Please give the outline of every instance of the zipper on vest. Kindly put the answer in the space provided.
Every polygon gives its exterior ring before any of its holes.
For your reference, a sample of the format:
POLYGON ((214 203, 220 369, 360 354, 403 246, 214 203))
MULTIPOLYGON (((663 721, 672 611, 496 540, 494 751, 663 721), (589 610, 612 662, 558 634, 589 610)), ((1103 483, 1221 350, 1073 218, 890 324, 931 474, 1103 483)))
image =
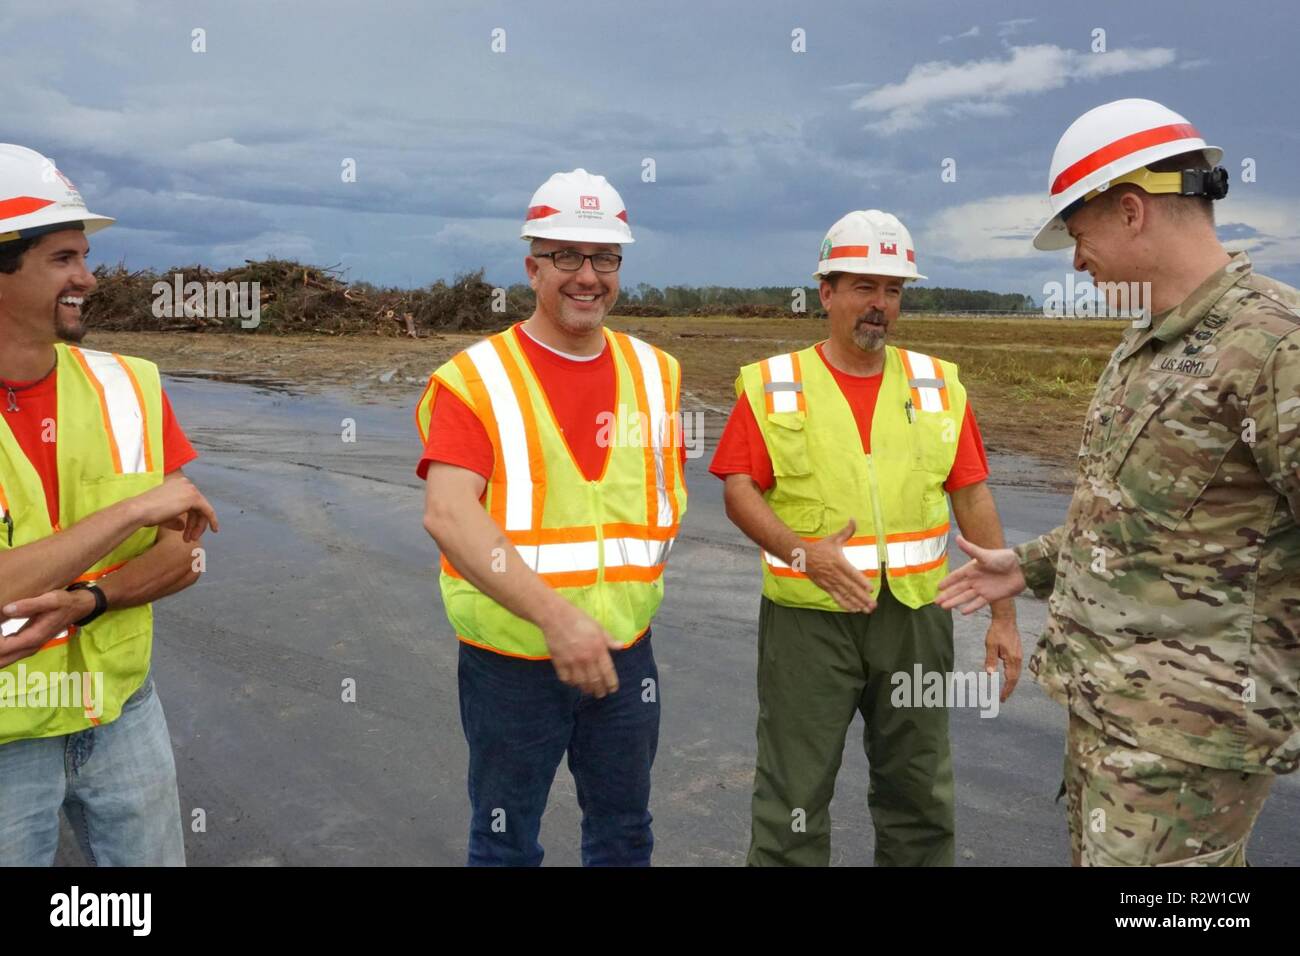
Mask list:
POLYGON ((886 534, 878 491, 878 484, 875 473, 872 455, 868 452, 865 456, 869 480, 872 511, 875 528, 875 535, 880 577, 882 587, 886 576, 887 560, 886 534))

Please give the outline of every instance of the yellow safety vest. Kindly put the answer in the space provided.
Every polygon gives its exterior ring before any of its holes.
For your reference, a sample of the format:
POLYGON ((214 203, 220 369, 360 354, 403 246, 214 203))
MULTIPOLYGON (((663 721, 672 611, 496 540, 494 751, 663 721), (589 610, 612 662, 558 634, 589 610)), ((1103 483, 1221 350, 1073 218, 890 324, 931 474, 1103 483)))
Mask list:
MULTIPOLYGON (((6 550, 37 542, 109 506, 158 486, 163 481, 162 392, 157 366, 144 360, 58 344, 57 353, 56 408, 59 521, 52 527, 42 479, 17 442, 6 421, 0 417, 0 549, 6 550)), ((73 628, 46 643, 38 652, 0 670, 0 745, 16 740, 64 735, 116 720, 125 701, 143 684, 149 670, 153 631, 151 605, 108 611, 83 629, 73 628)), ((154 545, 156 527, 138 530, 76 580, 99 580, 154 545)))
MULTIPOLYGON (((679 364, 671 355, 626 334, 604 330, 616 369, 616 402, 600 433, 611 445, 602 478, 589 482, 573 459, 534 370, 517 339, 516 327, 483 340, 455 356, 434 373, 415 413, 421 437, 427 443, 436 389, 448 388, 473 410, 489 434, 496 458, 483 505, 525 562, 554 590, 598 621, 615 639, 629 646, 645 633, 663 597, 663 570, 688 500, 680 465, 679 364)), ((542 660, 549 657, 541 629, 511 613, 470 583, 443 556, 440 583, 445 610, 460 640, 511 656, 542 660)))
MULTIPOLYGON (((833 376, 814 346, 743 367, 735 387, 749 402, 771 458, 775 481, 764 497, 779 519, 810 543, 841 530, 852 517, 857 529, 844 548, 845 557, 870 580, 873 596, 880 594, 880 569, 885 567, 892 595, 914 609, 933 602, 939 582, 947 572, 948 501, 943 486, 954 461, 967 400, 955 364, 887 345, 882 383, 872 419, 871 454, 863 454, 854 414, 833 376)), ((844 610, 799 567, 763 551, 763 594, 781 605, 836 611, 844 610)))

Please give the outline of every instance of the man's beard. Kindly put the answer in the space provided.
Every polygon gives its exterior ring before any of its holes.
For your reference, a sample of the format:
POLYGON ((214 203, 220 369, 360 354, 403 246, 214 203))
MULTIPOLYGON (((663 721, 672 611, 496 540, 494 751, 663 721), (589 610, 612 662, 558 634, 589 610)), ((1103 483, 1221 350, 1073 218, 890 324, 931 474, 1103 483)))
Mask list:
POLYGON ((62 319, 61 307, 56 304, 54 329, 56 336, 59 340, 75 344, 80 343, 86 334, 86 328, 80 315, 68 322, 62 319))
MULTIPOLYGON (((562 330, 571 335, 584 335, 601 326, 607 316, 609 309, 605 307, 591 312, 580 312, 566 308, 566 303, 562 300, 555 316, 555 322, 562 330)), ((603 297, 599 301, 603 304, 603 297)))
POLYGON ((883 324, 880 327, 864 324, 867 320, 877 320, 883 323, 885 319, 884 313, 877 309, 872 309, 856 322, 852 336, 855 345, 865 351, 877 351, 883 347, 887 332, 883 324))

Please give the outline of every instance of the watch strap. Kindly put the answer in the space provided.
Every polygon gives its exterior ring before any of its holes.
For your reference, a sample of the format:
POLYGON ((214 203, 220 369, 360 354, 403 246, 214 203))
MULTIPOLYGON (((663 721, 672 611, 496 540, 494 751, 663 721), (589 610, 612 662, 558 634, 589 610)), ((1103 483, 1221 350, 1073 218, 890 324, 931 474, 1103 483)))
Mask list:
POLYGON ((95 608, 80 620, 74 622, 74 626, 80 628, 87 626, 108 610, 108 601, 101 588, 94 582, 79 581, 74 583, 67 588, 68 591, 83 590, 91 592, 95 601, 95 608))

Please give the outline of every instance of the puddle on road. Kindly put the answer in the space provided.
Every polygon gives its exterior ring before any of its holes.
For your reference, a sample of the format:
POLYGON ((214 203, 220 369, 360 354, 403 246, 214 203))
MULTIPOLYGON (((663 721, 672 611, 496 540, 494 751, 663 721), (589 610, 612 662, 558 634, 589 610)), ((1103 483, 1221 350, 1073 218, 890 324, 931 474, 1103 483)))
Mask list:
MULTIPOLYGON (((368 402, 342 388, 308 386, 273 377, 195 369, 167 373, 163 378, 183 427, 192 428, 200 437, 238 439, 253 432, 290 435, 295 443, 304 439, 321 442, 321 450, 337 445, 343 421, 351 419, 369 450, 380 449, 402 455, 418 441, 412 419, 415 397, 408 403, 368 402)), ((1073 490, 1073 469, 1026 455, 989 450, 990 486, 1010 489, 1045 491, 1068 495, 1073 490)), ((725 416, 706 415, 703 462, 711 460, 725 416)), ((692 460, 694 474, 704 481, 699 461, 692 460)))
POLYGON ((207 370, 177 370, 166 373, 166 377, 184 380, 200 380, 242 385, 293 395, 300 395, 305 392, 301 384, 288 380, 271 378, 254 374, 222 372, 207 370))

